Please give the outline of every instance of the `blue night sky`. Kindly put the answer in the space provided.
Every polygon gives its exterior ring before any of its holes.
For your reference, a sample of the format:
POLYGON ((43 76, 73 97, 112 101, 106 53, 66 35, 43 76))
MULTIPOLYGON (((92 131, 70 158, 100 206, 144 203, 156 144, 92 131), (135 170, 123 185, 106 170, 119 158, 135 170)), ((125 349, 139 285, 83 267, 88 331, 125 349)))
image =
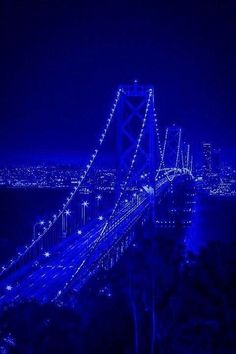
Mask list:
POLYGON ((65 162, 79 161, 82 156, 91 150, 102 127, 111 104, 118 85, 138 79, 140 83, 151 83, 155 86, 157 107, 162 126, 175 122, 183 127, 187 135, 196 143, 204 140, 208 140, 232 153, 235 147, 236 79, 235 63, 236 59, 236 8, 233 1, 154 1, 97 2, 81 1, 15 1, 3 0, 1 4, 0 19, 1 30, 0 35, 1 54, 0 61, 0 115, 1 119, 0 140, 1 163, 24 162, 55 159, 65 162))

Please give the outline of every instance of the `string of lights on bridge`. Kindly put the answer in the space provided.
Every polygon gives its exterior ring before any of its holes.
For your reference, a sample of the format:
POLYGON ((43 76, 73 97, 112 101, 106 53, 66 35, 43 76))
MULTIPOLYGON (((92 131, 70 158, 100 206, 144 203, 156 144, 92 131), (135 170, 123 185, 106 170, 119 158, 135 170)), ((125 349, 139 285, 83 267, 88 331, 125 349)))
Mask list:
MULTIPOLYGON (((153 92, 150 88, 147 103, 143 120, 139 136, 137 142, 137 143, 128 171, 123 187, 121 190, 119 195, 110 215, 106 221, 102 230, 93 247, 91 248, 90 252, 91 254, 96 245, 98 241, 99 243, 104 236, 105 232, 117 209, 125 192, 136 160, 137 154, 139 150, 143 135, 144 130, 146 123, 151 99, 153 92)), ((51 301, 58 301, 59 297, 63 294, 66 289, 76 276, 81 269, 81 268, 85 266, 86 262, 86 259, 81 262, 81 263, 77 268, 70 278, 58 292, 54 299, 51 301)))
MULTIPOLYGON (((57 222, 59 218, 63 216, 64 213, 68 215, 69 211, 68 207, 70 203, 74 197, 77 193, 82 183, 85 179, 93 164, 105 139, 116 110, 119 100, 123 91, 120 87, 116 93, 116 97, 109 116, 102 132, 98 141, 98 147, 94 149, 94 151, 91 156, 87 164, 78 181, 77 185, 67 198, 65 203, 63 203, 62 208, 58 212, 54 214, 52 220, 47 221, 49 226, 44 226, 43 232, 39 233, 37 238, 33 239, 30 245, 26 245, 24 252, 18 253, 15 259, 11 259, 8 266, 3 265, 0 274, 0 276, 11 268, 19 262, 21 258, 22 258, 31 250, 33 246, 37 243, 46 235, 53 225, 57 222)), ((40 224, 45 225, 45 221, 41 221, 40 224)), ((82 230, 78 230, 79 233, 82 230)))

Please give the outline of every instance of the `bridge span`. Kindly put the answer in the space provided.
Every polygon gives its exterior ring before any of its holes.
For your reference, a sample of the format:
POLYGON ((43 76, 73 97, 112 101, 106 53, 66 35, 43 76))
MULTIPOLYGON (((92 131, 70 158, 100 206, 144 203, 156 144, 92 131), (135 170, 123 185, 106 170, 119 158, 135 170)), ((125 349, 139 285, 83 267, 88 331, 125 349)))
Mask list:
MULTIPOLYGON (((83 229, 81 234, 75 233, 71 235, 47 252, 44 252, 38 257, 11 274, 1 281, 0 286, 0 305, 6 303, 33 299, 43 303, 57 301, 61 298, 65 291, 74 286, 78 292, 94 274, 95 275, 99 270, 112 268, 132 242, 135 235, 133 231, 136 224, 145 214, 146 217, 152 203, 152 194, 144 189, 128 201, 122 203, 119 209, 107 223, 106 219, 93 221, 83 229)), ((168 175, 160 179, 156 185, 158 192, 156 196, 161 194, 164 188, 175 178, 182 175, 179 173, 169 171, 168 175)))
POLYGON ((62 206, 33 238, 30 243, 7 264, 3 266, 0 275, 0 304, 33 299, 40 302, 61 302, 65 293, 74 287, 78 292, 89 279, 100 271, 112 268, 132 242, 135 235, 134 231, 138 222, 149 215, 155 224, 155 205, 169 185, 173 185, 178 178, 192 178, 192 158, 190 154, 190 146, 182 141, 182 130, 174 126, 166 129, 162 140, 159 130, 154 104, 154 92, 152 86, 139 86, 136 81, 133 85, 121 86, 117 92, 110 114, 100 137, 99 141, 81 175, 77 185, 71 192, 62 206), (100 218, 95 217, 88 222, 85 217, 87 204, 82 204, 82 220, 78 218, 78 197, 81 187, 89 183, 93 169, 115 118, 118 123, 118 137, 117 141, 118 157, 117 176, 115 188, 116 200, 112 202, 100 218))

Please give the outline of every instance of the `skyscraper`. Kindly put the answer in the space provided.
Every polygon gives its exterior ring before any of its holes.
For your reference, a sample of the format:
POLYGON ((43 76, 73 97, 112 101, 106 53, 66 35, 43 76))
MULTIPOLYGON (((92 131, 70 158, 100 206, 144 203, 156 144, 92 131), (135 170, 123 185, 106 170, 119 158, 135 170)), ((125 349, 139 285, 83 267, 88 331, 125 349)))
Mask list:
POLYGON ((203 172, 207 174, 211 172, 212 170, 212 147, 211 143, 202 142, 202 168, 203 172))
POLYGON ((212 154, 212 171, 216 173, 219 173, 221 168, 221 150, 217 148, 218 149, 213 149, 212 154))

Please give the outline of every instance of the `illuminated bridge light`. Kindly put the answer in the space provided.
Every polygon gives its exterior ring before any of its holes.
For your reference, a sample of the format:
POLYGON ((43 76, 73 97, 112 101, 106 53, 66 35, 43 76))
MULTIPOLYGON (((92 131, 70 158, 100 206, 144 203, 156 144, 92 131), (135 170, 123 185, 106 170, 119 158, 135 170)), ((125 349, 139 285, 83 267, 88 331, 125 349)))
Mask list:
POLYGON ((12 290, 12 286, 11 285, 7 285, 6 288, 7 291, 11 291, 12 290))
POLYGON ((79 235, 83 234, 82 233, 82 230, 78 230, 77 233, 79 235))
POLYGON ((50 256, 50 252, 46 251, 44 254, 45 258, 51 257, 50 256))
POLYGON ((104 217, 103 216, 99 216, 98 219, 100 221, 104 220, 104 217))

